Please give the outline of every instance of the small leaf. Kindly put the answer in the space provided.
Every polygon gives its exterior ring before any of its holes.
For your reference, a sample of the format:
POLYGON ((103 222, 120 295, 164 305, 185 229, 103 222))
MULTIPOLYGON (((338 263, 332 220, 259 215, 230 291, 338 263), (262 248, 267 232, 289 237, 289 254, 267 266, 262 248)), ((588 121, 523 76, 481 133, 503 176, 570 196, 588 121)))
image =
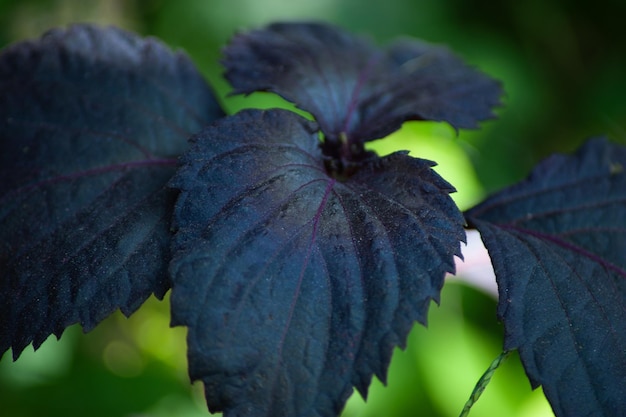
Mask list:
POLYGON ((626 175, 621 167, 626 166, 626 148, 598 139, 589 142, 573 156, 556 155, 539 164, 527 180, 494 195, 467 213, 467 218, 480 232, 492 259, 498 283, 500 299, 498 313, 505 326, 505 349, 518 349, 525 368, 533 387, 541 385, 557 416, 621 415, 626 407, 626 175))
POLYGON ((344 135, 350 142, 359 143, 384 137, 398 129, 405 120, 431 120, 448 122, 456 128, 475 128, 478 122, 494 117, 491 109, 498 104, 501 91, 499 84, 487 76, 471 68, 445 48, 410 39, 397 40, 385 50, 377 48, 366 39, 354 36, 330 25, 314 23, 280 23, 236 36, 225 50, 226 77, 234 87, 237 94, 259 91, 272 91, 314 115, 328 141, 339 142, 344 135))
POLYGON ((169 287, 166 271, 169 260, 170 220, 175 194, 165 186, 176 170, 176 157, 186 149, 189 136, 222 114, 211 92, 188 58, 181 53, 173 53, 155 40, 143 39, 117 29, 78 25, 65 30, 52 30, 39 40, 19 43, 4 50, 0 58, 0 292, 6 296, 0 307, 0 354, 12 346, 15 359, 31 341, 36 349, 52 332, 59 336, 68 325, 80 322, 87 332, 118 307, 128 316, 153 292, 160 298, 169 287))
POLYGON ((394 346, 403 346, 415 320, 425 323, 430 300, 438 300, 445 273, 454 271, 454 255, 460 256, 460 241, 464 239, 463 220, 449 195, 454 189, 430 168, 435 164, 400 153, 367 162, 344 183, 326 175, 316 124, 286 110, 248 110, 220 121, 199 134, 171 185, 181 190, 175 211, 174 258, 171 265, 173 324, 189 326, 188 338, 190 377, 203 380, 210 411, 224 411, 226 416, 337 416, 355 385, 364 396, 373 374, 384 380, 394 346))

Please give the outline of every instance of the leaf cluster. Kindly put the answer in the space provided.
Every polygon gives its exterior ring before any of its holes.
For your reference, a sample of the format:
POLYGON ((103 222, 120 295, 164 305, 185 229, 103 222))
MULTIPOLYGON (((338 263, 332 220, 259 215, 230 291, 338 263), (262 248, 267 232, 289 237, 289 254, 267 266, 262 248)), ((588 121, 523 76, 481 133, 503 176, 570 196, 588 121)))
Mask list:
POLYGON ((438 302, 446 273, 454 273, 454 257, 460 257, 466 228, 478 228, 492 259, 499 287, 498 317, 505 325, 504 350, 518 349, 532 386, 541 385, 557 416, 620 415, 626 408, 626 180, 626 149, 605 139, 592 139, 574 155, 556 155, 540 163, 526 180, 494 194, 463 214, 449 197, 456 189, 431 169, 436 163, 397 152, 382 158, 365 148, 366 142, 387 136, 409 120, 435 120, 463 130, 493 117, 502 93, 500 83, 472 67, 444 47, 404 38, 383 47, 324 23, 280 23, 236 35, 224 51, 225 76, 237 94, 272 91, 311 114, 311 120, 286 110, 245 110, 226 117, 212 91, 184 53, 171 51, 154 38, 143 39, 119 29, 80 25, 50 31, 40 39, 12 45, 0 54, 0 293, 9 295, 0 306, 0 353, 11 348, 15 359, 30 342, 37 348, 51 333, 59 337, 67 326, 79 322, 87 332, 117 309, 130 316, 149 296, 172 292, 172 324, 187 326, 190 378, 204 381, 208 409, 230 416, 337 416, 355 387, 365 398, 373 375, 384 381, 394 347, 403 347, 415 321, 425 325, 431 300, 438 302))

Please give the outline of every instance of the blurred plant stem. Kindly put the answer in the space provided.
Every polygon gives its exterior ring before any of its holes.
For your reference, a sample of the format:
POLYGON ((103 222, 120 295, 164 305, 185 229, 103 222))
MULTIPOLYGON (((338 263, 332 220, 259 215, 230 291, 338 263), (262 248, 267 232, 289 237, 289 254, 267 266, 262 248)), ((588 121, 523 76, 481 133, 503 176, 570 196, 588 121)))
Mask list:
POLYGON ((490 365, 486 372, 482 375, 465 405, 459 417, 468 417, 470 411, 472 407, 478 400, 491 380, 492 377, 498 367, 507 359, 511 352, 512 351, 503 351, 490 365))

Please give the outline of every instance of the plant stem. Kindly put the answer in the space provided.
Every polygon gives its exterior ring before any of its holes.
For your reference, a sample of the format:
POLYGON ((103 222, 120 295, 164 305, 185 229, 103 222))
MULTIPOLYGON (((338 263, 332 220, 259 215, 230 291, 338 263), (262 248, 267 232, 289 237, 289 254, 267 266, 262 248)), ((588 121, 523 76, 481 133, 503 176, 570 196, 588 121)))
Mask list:
POLYGON ((469 398, 465 404, 463 409, 459 417, 467 417, 472 407, 478 400, 489 383, 495 371, 506 359, 510 355, 511 351, 503 351, 499 356, 495 358, 486 371, 481 377, 474 388, 469 398))

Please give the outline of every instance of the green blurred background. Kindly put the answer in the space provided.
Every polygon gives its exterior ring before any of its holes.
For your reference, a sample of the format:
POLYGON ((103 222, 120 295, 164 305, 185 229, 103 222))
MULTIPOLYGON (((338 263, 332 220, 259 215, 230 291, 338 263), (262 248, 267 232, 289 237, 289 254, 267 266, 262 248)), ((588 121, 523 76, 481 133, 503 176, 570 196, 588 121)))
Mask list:
MULTIPOLYGON (((587 137, 607 134, 614 140, 626 142, 626 31, 622 30, 626 11, 626 2, 606 0, 589 1, 539 0, 500 2, 489 0, 143 0, 0 0, 0 46, 38 36, 48 28, 81 21, 112 24, 146 35, 157 36, 173 47, 186 50, 215 88, 229 113, 248 106, 270 107, 283 104, 280 100, 261 94, 247 98, 225 97, 229 88, 221 78, 220 49, 234 32, 277 20, 321 19, 331 21, 383 44, 398 35, 409 35, 448 45, 473 64, 502 81, 506 91, 505 106, 498 110, 499 119, 484 124, 481 130, 456 133, 444 124, 410 122, 392 137, 371 145, 381 153, 408 148, 413 155, 436 160, 441 174, 460 190, 454 197, 461 208, 467 208, 488 193, 522 178, 539 159, 555 151, 571 151, 587 137)), ((200 384, 190 385, 186 372, 185 328, 169 329, 169 303, 163 302, 151 299, 128 320, 117 312, 86 336, 76 325, 68 329, 59 342, 51 337, 35 354, 29 347, 15 363, 7 353, 0 362, 0 417, 52 416, 170 416, 187 417, 208 415, 200 384)), ((418 326, 410 335, 407 350, 395 352, 386 388, 374 381, 367 404, 356 394, 346 405, 345 417, 457 416, 479 377, 501 350, 503 329, 495 318, 496 298, 463 278, 463 268, 459 279, 449 282, 443 290, 441 305, 431 308, 428 329, 418 326)), ((532 392, 516 355, 501 367, 470 416, 540 417, 553 415, 540 391, 532 392)))

